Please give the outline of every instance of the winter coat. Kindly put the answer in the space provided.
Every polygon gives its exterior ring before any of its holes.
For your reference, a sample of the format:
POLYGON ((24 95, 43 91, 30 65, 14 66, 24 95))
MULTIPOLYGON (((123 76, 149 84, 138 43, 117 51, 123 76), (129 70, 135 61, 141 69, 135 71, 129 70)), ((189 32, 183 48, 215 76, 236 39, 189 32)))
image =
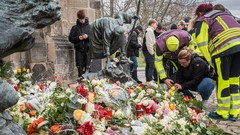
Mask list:
POLYGON ((137 56, 138 58, 139 54, 139 48, 141 48, 141 46, 138 42, 138 38, 139 32, 138 34, 137 30, 134 30, 132 33, 131 38, 130 36, 130 40, 127 50, 127 55, 128 57, 133 56, 137 56))
POLYGON ((83 34, 87 34, 89 37, 90 31, 90 27, 88 18, 86 18, 85 21, 85 23, 80 23, 79 19, 77 19, 76 24, 77 25, 74 25, 71 29, 69 36, 69 41, 74 44, 75 49, 81 52, 87 52, 89 49, 89 38, 82 40, 79 39, 79 36, 83 34))
POLYGON ((207 77, 211 78, 211 75, 209 66, 207 62, 200 57, 198 56, 192 56, 190 64, 186 67, 184 67, 180 66, 179 70, 176 73, 176 78, 174 79, 173 80, 181 85, 182 85, 182 89, 198 90, 197 89, 198 84, 202 81, 202 79, 207 77))

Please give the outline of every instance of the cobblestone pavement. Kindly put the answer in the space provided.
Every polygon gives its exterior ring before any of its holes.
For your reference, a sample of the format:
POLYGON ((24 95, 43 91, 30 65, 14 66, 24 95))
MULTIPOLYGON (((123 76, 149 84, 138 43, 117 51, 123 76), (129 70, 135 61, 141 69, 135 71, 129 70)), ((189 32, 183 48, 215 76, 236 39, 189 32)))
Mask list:
MULTIPOLYGON (((229 121, 223 121, 217 120, 213 120, 213 122, 217 124, 219 128, 223 129, 224 131, 233 135, 240 135, 240 118, 239 120, 235 122, 229 121)), ((215 110, 217 107, 216 91, 215 89, 212 93, 212 94, 208 102, 209 106, 206 110, 208 112, 215 110)), ((144 82, 146 81, 145 78, 145 72, 144 68, 138 68, 138 76, 139 80, 142 80, 140 81, 144 82)), ((200 94, 194 93, 196 95, 197 99, 201 100, 201 97, 198 95, 200 94)))

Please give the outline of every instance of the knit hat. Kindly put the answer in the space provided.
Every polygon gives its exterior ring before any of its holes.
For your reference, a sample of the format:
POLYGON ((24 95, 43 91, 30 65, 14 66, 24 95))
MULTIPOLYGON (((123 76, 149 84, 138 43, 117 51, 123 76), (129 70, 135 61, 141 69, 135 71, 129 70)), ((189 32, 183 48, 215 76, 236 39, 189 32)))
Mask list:
POLYGON ((211 4, 200 4, 197 8, 195 12, 195 15, 199 15, 200 12, 203 12, 204 14, 212 10, 213 10, 213 5, 211 4))
POLYGON ((179 40, 174 36, 170 36, 166 41, 166 45, 169 51, 174 52, 178 49, 179 45, 179 40))
POLYGON ((140 25, 138 25, 138 27, 137 25, 135 29, 137 29, 141 31, 143 31, 143 27, 140 25))

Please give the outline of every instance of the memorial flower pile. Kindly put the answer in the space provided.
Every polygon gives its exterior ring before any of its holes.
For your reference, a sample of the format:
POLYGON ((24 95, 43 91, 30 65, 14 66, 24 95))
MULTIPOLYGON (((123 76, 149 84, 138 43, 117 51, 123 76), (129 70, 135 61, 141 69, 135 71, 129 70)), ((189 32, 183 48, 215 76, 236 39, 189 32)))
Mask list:
POLYGON ((99 135, 108 134, 112 135, 123 134, 136 134, 140 135, 145 134, 207 134, 219 134, 224 132, 215 125, 207 116, 204 110, 201 109, 201 102, 191 98, 183 96, 179 93, 174 88, 168 89, 163 85, 159 86, 153 82, 137 85, 132 82, 123 83, 117 82, 112 82, 107 79, 102 79, 100 80, 94 79, 92 80, 84 80, 79 83, 65 84, 60 81, 56 80, 34 85, 29 85, 23 82, 26 93, 21 93, 19 90, 20 99, 18 103, 13 107, 9 109, 14 120, 20 124, 26 131, 29 135, 34 133, 41 134, 48 134, 52 135, 63 134, 99 135))

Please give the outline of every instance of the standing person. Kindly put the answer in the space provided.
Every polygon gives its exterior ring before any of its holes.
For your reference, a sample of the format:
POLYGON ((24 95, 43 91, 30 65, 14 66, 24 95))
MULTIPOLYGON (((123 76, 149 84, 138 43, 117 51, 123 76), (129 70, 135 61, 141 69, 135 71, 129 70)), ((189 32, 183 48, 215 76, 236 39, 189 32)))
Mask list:
POLYGON ((145 70, 146 81, 148 82, 153 80, 154 74, 154 68, 155 70, 154 62, 155 58, 154 60, 154 50, 155 38, 154 31, 157 27, 157 21, 154 19, 150 19, 148 25, 149 25, 145 32, 143 42, 143 46, 142 48, 143 54, 145 58, 146 65, 145 70))
POLYGON ((185 47, 188 47, 192 41, 191 35, 187 32, 183 30, 170 30, 166 32, 165 32, 159 36, 156 40, 156 44, 157 44, 155 52, 155 65, 158 75, 159 81, 163 81, 167 86, 169 88, 173 86, 173 80, 169 78, 171 76, 173 71, 168 71, 168 74, 166 71, 166 64, 168 61, 173 65, 171 69, 167 69, 170 70, 174 67, 173 66, 176 68, 178 68, 177 56, 180 50, 181 50, 185 47))
POLYGON ((216 83, 217 85, 217 110, 209 113, 209 116, 215 119, 229 120, 236 121, 240 112, 240 98, 239 87, 240 65, 240 26, 238 22, 234 18, 231 14, 218 10, 213 10, 212 4, 201 4, 196 8, 195 14, 198 18, 194 26, 196 33, 196 41, 201 51, 204 56, 208 61, 212 61, 217 77, 216 83))
POLYGON ((157 27, 154 31, 154 32, 155 37, 158 37, 163 31, 162 32, 162 27, 161 23, 158 23, 157 27))
POLYGON ((178 62, 180 66, 178 71, 176 73, 176 78, 173 78, 174 82, 174 86, 183 93, 184 96, 188 96, 193 97, 192 93, 188 90, 196 91, 201 95, 203 103, 203 107, 207 108, 208 102, 207 102, 212 93, 214 86, 209 66, 207 62, 200 57, 195 55, 192 55, 192 50, 190 49, 184 49, 179 52, 178 57, 178 62))
POLYGON ((187 28, 185 23, 182 19, 181 21, 179 21, 177 25, 177 29, 186 30, 187 32, 187 28))
POLYGON ((141 47, 141 46, 138 42, 138 38, 139 34, 143 31, 142 25, 141 27, 140 25, 136 27, 132 33, 131 38, 130 36, 130 40, 127 50, 127 56, 131 58, 129 59, 133 62, 130 67, 130 71, 132 75, 132 78, 139 84, 143 83, 138 79, 137 74, 137 70, 138 64, 137 57, 139 57, 139 50, 141 47))
POLYGON ((80 10, 77 12, 77 16, 78 18, 75 25, 72 27, 69 36, 69 41, 74 44, 75 52, 76 65, 78 70, 78 75, 79 79, 83 78, 82 75, 83 74, 86 72, 87 68, 88 60, 87 55, 89 48, 89 41, 90 27, 88 18, 86 16, 86 11, 84 10, 80 10))

